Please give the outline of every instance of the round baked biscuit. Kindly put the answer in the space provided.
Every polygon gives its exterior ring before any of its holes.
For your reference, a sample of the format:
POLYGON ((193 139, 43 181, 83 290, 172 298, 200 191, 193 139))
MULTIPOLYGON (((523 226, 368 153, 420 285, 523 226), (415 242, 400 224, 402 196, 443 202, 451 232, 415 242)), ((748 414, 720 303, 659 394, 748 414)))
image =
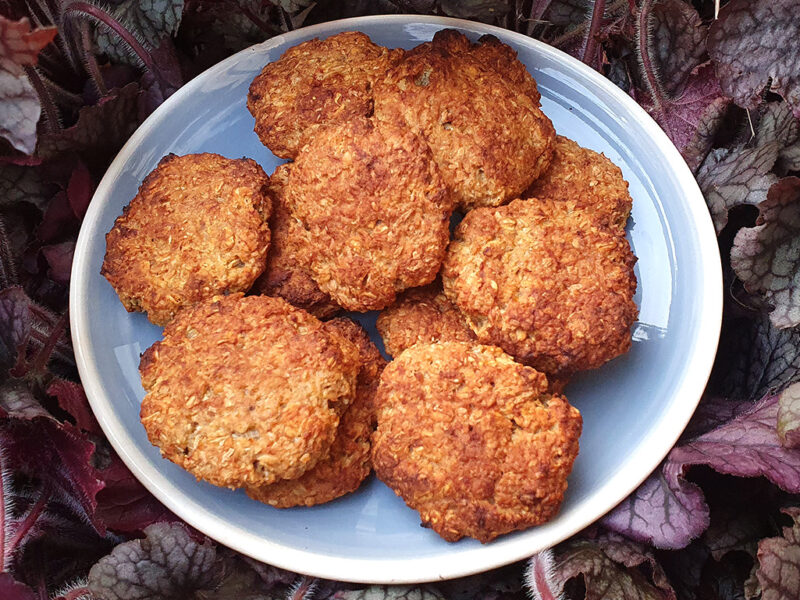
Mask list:
POLYGON ((578 441, 582 426, 581 416, 565 397, 548 392, 545 375, 518 363, 496 347, 457 342, 413 345, 388 365, 382 374, 378 394, 378 425, 373 438, 373 466, 378 477, 420 514, 423 526, 430 527, 449 542, 468 536, 486 543, 500 535, 544 523, 557 513, 567 487, 567 479, 578 452, 578 441))
POLYGON ((284 158, 294 158, 302 146, 313 138, 321 127, 344 122, 355 117, 370 117, 373 111, 372 88, 375 80, 383 76, 386 71, 402 54, 403 50, 389 50, 373 43, 366 34, 358 32, 343 32, 321 40, 315 38, 290 48, 277 61, 267 64, 250 85, 247 104, 249 110, 255 119, 255 131, 263 143, 277 156, 284 158))
POLYGON ((493 35, 488 34, 480 37, 477 44, 467 45, 467 49, 470 54, 485 65, 499 73, 521 89, 538 107, 541 97, 535 80, 525 66, 518 60, 516 51, 493 35))
POLYGON ((269 219, 272 205, 266 191, 268 177, 257 163, 248 159, 233 160, 214 154, 194 154, 179 156, 170 154, 162 159, 155 170, 146 177, 135 196, 106 236, 106 252, 101 272, 114 288, 128 312, 143 311, 154 324, 164 325, 182 308, 216 295, 248 290, 263 270, 270 241, 269 219))
POLYGON ((331 300, 329 296, 321 291, 312 277, 309 263, 305 248, 288 230, 291 217, 284 200, 284 190, 292 163, 279 165, 270 177, 268 191, 272 201, 272 214, 269 221, 271 232, 271 242, 264 272, 255 282, 251 291, 270 296, 280 296, 296 307, 302 308, 320 319, 327 319, 342 309, 331 300))
POLYGON ((576 209, 575 202, 531 199, 514 201, 503 207, 477 209, 468 213, 456 230, 443 266, 442 277, 445 294, 461 311, 481 342, 499 346, 519 360, 551 375, 562 378, 577 371, 595 368, 630 349, 631 327, 637 316, 637 308, 633 300, 637 284, 633 269, 636 260, 623 232, 600 225, 590 212, 576 209))
POLYGON ((582 147, 575 142, 563 136, 557 136, 554 146, 553 157, 549 167, 523 194, 523 198, 547 198, 573 202, 576 209, 592 211, 601 223, 620 229, 624 229, 632 208, 632 199, 628 190, 628 184, 624 179, 620 168, 602 154, 582 147))
POLYGON ((343 414, 328 457, 319 461, 315 466, 296 479, 277 481, 269 485, 249 487, 245 490, 250 497, 279 508, 298 506, 310 506, 330 501, 356 490, 371 471, 370 442, 374 419, 374 398, 382 371, 386 362, 363 329, 351 320, 344 318, 336 318, 325 324, 350 341, 359 349, 360 368, 358 372, 355 398, 343 414))
POLYGON ((152 443, 160 448, 162 455, 201 479, 216 485, 233 488, 270 483, 278 479, 298 477, 326 458, 338 428, 340 416, 354 398, 358 368, 358 351, 353 344, 314 317, 279 298, 236 294, 212 299, 181 311, 165 328, 162 341, 156 343, 143 354, 140 365, 142 384, 147 393, 141 405, 141 420, 152 443))
POLYGON ((439 282, 422 287, 409 289, 399 297, 396 302, 381 312, 377 318, 376 327, 383 340, 386 351, 392 357, 399 356, 406 348, 419 343, 429 343, 449 341, 475 342, 477 338, 459 311, 444 295, 439 282))
POLYGON ((480 206, 496 206, 520 195, 548 166, 555 134, 552 124, 539 108, 538 91, 533 94, 534 80, 522 77, 506 51, 487 41, 474 48, 463 34, 450 30, 436 32, 432 41, 418 46, 405 55, 374 87, 375 119, 408 127, 422 135, 427 142, 446 182, 455 193, 457 207, 464 211, 480 206))
POLYGON ((301 151, 293 164, 285 190, 286 204, 291 214, 290 233, 304 244, 313 277, 320 289, 341 306, 352 311, 379 310, 392 303, 398 293, 408 288, 426 284, 434 279, 441 265, 449 238, 449 220, 452 210, 452 200, 424 141, 410 131, 388 124, 376 125, 364 118, 321 130, 301 151))

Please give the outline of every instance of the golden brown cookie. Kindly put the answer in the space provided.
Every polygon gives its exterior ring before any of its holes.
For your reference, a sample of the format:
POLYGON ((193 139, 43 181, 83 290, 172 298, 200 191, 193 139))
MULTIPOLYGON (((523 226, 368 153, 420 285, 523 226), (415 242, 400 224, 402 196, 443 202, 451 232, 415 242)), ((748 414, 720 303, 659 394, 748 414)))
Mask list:
POLYGON ((298 506, 310 506, 327 502, 356 490, 371 471, 370 448, 370 439, 373 429, 374 413, 373 404, 381 373, 386 363, 364 330, 350 319, 336 318, 325 324, 350 341, 359 349, 360 361, 355 398, 341 418, 335 439, 328 456, 298 478, 278 481, 269 485, 249 487, 245 489, 250 497, 279 508, 298 506))
POLYGON ((284 200, 284 189, 291 167, 291 162, 277 167, 271 176, 268 191, 271 198, 273 208, 269 223, 272 235, 265 271, 253 285, 252 292, 272 296, 280 296, 293 305, 306 310, 320 319, 329 318, 342 309, 331 300, 329 296, 321 291, 312 277, 308 258, 304 247, 289 231, 290 215, 284 200))
POLYGON ((355 117, 370 117, 373 111, 372 87, 376 79, 382 77, 391 64, 402 54, 402 50, 390 50, 372 43, 368 36, 359 32, 343 32, 321 40, 315 38, 290 48, 276 61, 266 65, 250 86, 247 105, 255 120, 255 130, 262 142, 277 156, 284 158, 294 158, 302 146, 313 138, 321 127, 344 122, 355 117))
POLYGON ((434 279, 440 267, 449 238, 449 220, 452 210, 452 200, 424 141, 410 131, 387 124, 374 125, 371 121, 361 119, 321 130, 301 151, 293 164, 285 190, 285 200, 291 215, 289 236, 295 236, 304 244, 313 277, 320 289, 342 307, 354 311, 380 310, 393 302, 397 294, 408 288, 426 284, 434 279))
POLYGON ((421 514, 422 524, 432 528, 448 542, 467 536, 487 542, 502 534, 544 523, 557 514, 567 486, 567 479, 577 454, 582 422, 579 412, 562 396, 548 393, 545 375, 515 362, 498 348, 459 342, 419 344, 407 349, 384 370, 378 392, 378 426, 373 439, 373 465, 378 477, 421 514))
POLYGON ((601 223, 624 229, 632 207, 632 199, 628 190, 628 182, 624 180, 621 170, 604 155, 582 147, 575 142, 562 136, 557 136, 550 166, 526 191, 522 197, 550 198, 574 203, 576 209, 592 211, 601 223))
POLYGON ((477 338, 459 311, 443 294, 439 281, 427 286, 409 289, 401 295, 395 303, 381 312, 377 320, 376 327, 382 337, 386 351, 390 356, 395 357, 407 348, 418 343, 428 343, 448 341, 457 341, 474 342, 477 338))
POLYGON ((631 327, 637 316, 637 308, 632 299, 637 285, 633 269, 635 258, 623 233, 600 225, 591 213, 576 209, 575 202, 531 199, 514 201, 503 207, 477 209, 468 213, 456 230, 443 267, 442 276, 445 294, 463 313, 481 342, 497 345, 521 361, 549 374, 564 377, 576 371, 594 368, 627 351, 631 344, 631 327))
POLYGON ((496 206, 520 195, 548 166, 555 134, 551 121, 540 111, 534 80, 522 76, 508 49, 500 49, 499 42, 485 41, 474 47, 464 35, 453 30, 444 30, 436 33, 432 41, 421 45, 410 51, 388 72, 385 78, 375 82, 375 119, 402 125, 420 133, 427 142, 446 182, 455 193, 457 207, 464 211, 480 206, 496 206))
POLYGON ((151 442, 160 448, 163 455, 199 478, 219 486, 236 487, 267 484, 279 479, 298 477, 326 458, 335 437, 341 415, 354 398, 359 361, 357 349, 352 343, 314 317, 279 298, 235 294, 206 301, 182 311, 165 327, 163 340, 154 344, 142 355, 140 371, 146 395, 142 403, 141 418, 151 442))
POLYGON ((145 179, 138 192, 106 236, 106 253, 101 272, 113 286, 127 311, 145 311, 153 324, 164 325, 182 308, 216 295, 248 290, 263 270, 270 240, 268 221, 272 205, 266 193, 268 177, 257 163, 248 159, 231 160, 215 154, 192 154, 183 156, 167 155, 145 179))

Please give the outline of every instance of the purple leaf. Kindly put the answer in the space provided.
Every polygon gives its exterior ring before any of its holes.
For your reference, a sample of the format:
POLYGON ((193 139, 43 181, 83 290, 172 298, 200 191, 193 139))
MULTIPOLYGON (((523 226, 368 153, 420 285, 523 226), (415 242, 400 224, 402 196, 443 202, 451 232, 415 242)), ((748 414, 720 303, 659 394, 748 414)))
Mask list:
POLYGON ((756 573, 762 592, 762 600, 795 600, 800 597, 800 524, 798 520, 800 516, 800 510, 796 506, 782 510, 793 519, 793 526, 783 528, 783 537, 767 538, 758 543, 758 558, 759 564, 756 573))
POLYGON ((573 538, 558 546, 556 551, 555 576, 562 586, 575 577, 582 577, 586 588, 586 600, 666 600, 675 596, 652 585, 638 569, 621 566, 609 557, 597 543, 586 539, 573 538))
POLYGON ((796 0, 733 0, 722 8, 719 17, 711 26, 707 42, 708 51, 715 64, 716 72, 727 95, 733 97, 740 106, 751 109, 756 107, 761 99, 761 92, 771 79, 771 90, 783 95, 795 114, 800 116, 800 71, 796 68, 800 61, 800 22, 797 18, 796 0))
POLYGON ((742 477, 764 476, 782 489, 791 493, 800 493, 800 451, 782 447, 777 432, 778 396, 770 395, 758 402, 749 410, 737 416, 729 422, 673 449, 668 458, 667 466, 673 464, 682 467, 700 464, 709 466, 720 473, 742 477))
POLYGON ((697 181, 707 201, 717 232, 720 233, 727 223, 729 209, 742 204, 756 205, 764 201, 770 188, 779 178, 770 172, 777 159, 778 153, 778 143, 772 142, 763 146, 743 149, 716 149, 710 153, 697 172, 697 181))
POLYGON ((92 593, 104 600, 136 600, 144 598, 151 600, 172 600, 176 598, 191 598, 201 590, 213 590, 220 582, 222 574, 215 547, 209 539, 199 542, 191 536, 186 526, 176 523, 156 523, 144 529, 145 537, 120 544, 107 556, 101 559, 89 572, 89 587, 92 593))
POLYGON ((675 98, 668 96, 665 91, 659 101, 655 101, 653 96, 643 98, 641 104, 657 121, 682 153, 692 169, 696 169, 709 150, 715 134, 730 103, 729 99, 725 98, 710 65, 705 65, 699 69, 686 80, 681 93, 675 98))
POLYGON ((794 383, 781 392, 779 396, 778 421, 777 428, 779 438, 782 445, 788 448, 796 448, 800 447, 800 383, 794 383))
POLYGON ((32 419, 36 417, 50 417, 49 413, 47 412, 33 394, 26 383, 22 380, 16 379, 10 379, 0 384, 0 418, 4 418, 11 417, 23 419, 32 419))
POLYGON ((766 200, 760 203, 757 225, 752 228, 742 228, 737 232, 731 252, 731 267, 750 293, 761 293, 774 308, 770 313, 770 320, 775 327, 782 328, 796 327, 800 322, 800 177, 787 177, 774 184, 769 190, 766 200))
POLYGON ((0 597, 4 600, 40 600, 31 588, 15 580, 11 574, 3 571, 0 575, 0 597))
POLYGON ((32 29, 27 17, 15 22, 0 14, 0 136, 4 137, 18 150, 26 154, 32 154, 36 144, 36 128, 41 111, 38 95, 25 73, 25 67, 31 67, 37 63, 39 52, 53 40, 58 30, 54 27, 32 29))
POLYGON ((0 373, 8 370, 19 360, 20 355, 24 361, 25 347, 28 341, 31 330, 30 301, 21 288, 13 287, 0 291, 0 373))
POLYGON ((49 266, 48 273, 48 277, 58 284, 67 285, 70 279, 73 256, 76 243, 75 241, 66 241, 58 244, 50 245, 42 247, 42 252, 49 266))
POLYGON ((664 465, 653 474, 632 494, 621 503, 601 521, 604 526, 633 539, 661 549, 672 549, 683 548, 706 529, 709 523, 709 510, 701 490, 698 486, 685 480, 683 466, 668 460, 664 465))

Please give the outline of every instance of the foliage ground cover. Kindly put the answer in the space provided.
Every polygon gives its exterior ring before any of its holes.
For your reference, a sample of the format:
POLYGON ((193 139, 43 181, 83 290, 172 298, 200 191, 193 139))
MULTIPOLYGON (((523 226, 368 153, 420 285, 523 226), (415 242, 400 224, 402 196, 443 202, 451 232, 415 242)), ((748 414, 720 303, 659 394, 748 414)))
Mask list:
POLYGON ((800 21, 795 0, 358 0, 347 3, 325 0, 0 0, 0 598, 12 600, 79 599, 385 599, 642 599, 797 600, 800 595, 800 139, 800 21), (602 73, 643 106, 669 135, 698 179, 718 233, 726 293, 722 339, 712 379, 689 428, 659 468, 636 492, 589 529, 528 561, 470 578, 419 587, 357 586, 302 577, 240 556, 184 525, 145 491, 113 452, 90 411, 75 368, 66 313, 70 267, 77 233, 93 192, 111 158, 145 117, 186 81, 235 51, 303 25, 351 16, 385 13, 443 14, 492 23, 540 39, 566 51, 602 73))

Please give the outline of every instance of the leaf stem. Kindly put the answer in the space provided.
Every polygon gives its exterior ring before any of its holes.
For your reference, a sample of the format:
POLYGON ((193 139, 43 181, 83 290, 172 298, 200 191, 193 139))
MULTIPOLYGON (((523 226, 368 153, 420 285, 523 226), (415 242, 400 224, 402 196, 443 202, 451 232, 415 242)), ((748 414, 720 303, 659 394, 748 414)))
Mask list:
POLYGON ((581 61, 589 65, 592 61, 597 49, 597 39, 605 12, 606 0, 594 0, 593 8, 588 32, 584 42, 581 61))
POLYGON ((90 592, 89 588, 85 586, 81 586, 83 587, 78 587, 71 590, 62 596, 63 600, 78 600, 88 595, 90 592))
POLYGON ((49 497, 43 490, 41 497, 29 511, 19 526, 13 537, 9 541, 9 556, 13 554, 14 550, 17 546, 28 533, 41 515, 49 497))
POLYGON ((6 531, 10 520, 7 514, 8 510, 6 503, 6 495, 11 493, 6 488, 9 481, 5 467, 5 457, 1 444, 0 447, 0 571, 5 572, 10 568, 8 561, 8 556, 5 551, 6 531))
POLYGON ((58 320, 54 326, 53 329, 41 349, 36 356, 31 367, 35 373, 43 373, 50 357, 64 332, 68 321, 68 309, 58 320))
POLYGON ((147 70, 152 72, 160 79, 160 74, 149 51, 126 29, 109 14, 104 10, 88 2, 78 1, 70 4, 65 8, 63 16, 65 22, 71 17, 87 16, 101 23, 112 31, 126 44, 127 44, 142 62, 147 70))
POLYGON ((84 22, 80 24, 80 47, 83 54, 84 63, 91 80, 94 84, 100 97, 104 97, 109 93, 102 76, 95 56, 94 55, 92 43, 90 36, 89 24, 84 22))
POLYGON ((24 66, 25 74, 36 92, 45 117, 44 122, 46 131, 50 133, 59 131, 61 127, 58 111, 43 81, 35 67, 31 66, 24 66))
MULTIPOLYGON (((4 219, 0 214, 0 290, 18 284, 18 276, 10 241, 9 240, 4 219)), ((2 541, 0 538, 0 558, 2 558, 2 541)), ((2 515, 0 510, 0 527, 2 527, 2 515)))
POLYGON ((664 96, 661 91, 660 86, 655 74, 655 67, 651 61, 649 49, 649 36, 648 21, 654 0, 642 0, 642 2, 637 19, 636 36, 637 52, 639 56, 645 82, 653 101, 654 108, 663 116, 663 108, 665 101, 664 96))

